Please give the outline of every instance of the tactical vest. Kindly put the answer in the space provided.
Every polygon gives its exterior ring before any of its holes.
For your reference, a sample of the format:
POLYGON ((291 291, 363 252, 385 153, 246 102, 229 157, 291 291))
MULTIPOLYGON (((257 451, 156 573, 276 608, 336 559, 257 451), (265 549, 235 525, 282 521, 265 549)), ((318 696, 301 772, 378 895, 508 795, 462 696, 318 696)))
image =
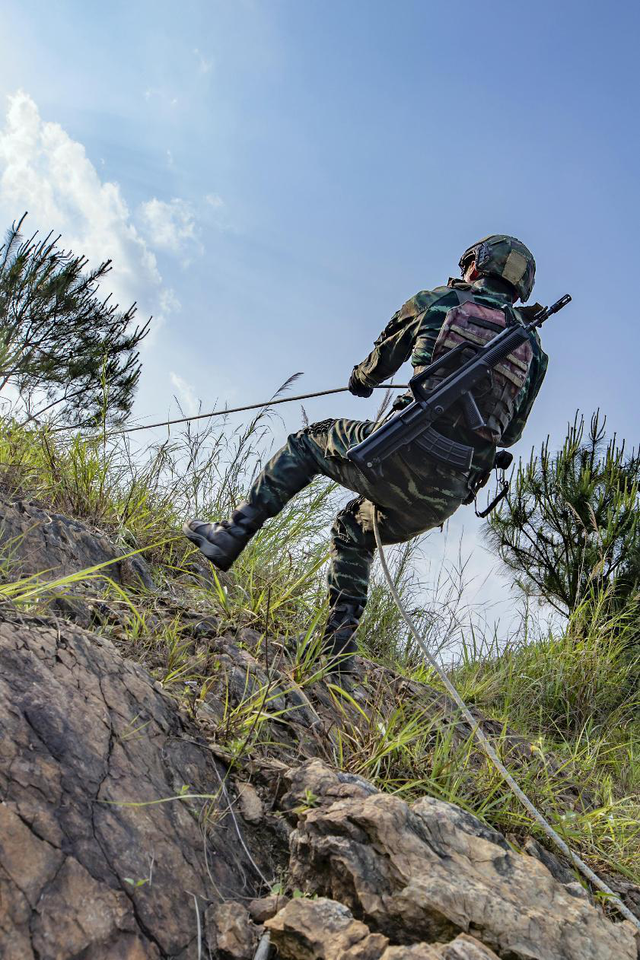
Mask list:
MULTIPOLYGON (((501 363, 492 370, 485 384, 480 384, 472 391, 487 426, 475 431, 480 437, 498 445, 514 415, 517 398, 525 385, 533 357, 532 344, 528 341, 515 350, 501 363)), ((437 361, 450 350, 462 343, 483 346, 510 325, 517 322, 513 309, 507 306, 503 309, 478 304, 459 290, 459 295, 464 302, 448 311, 438 335, 432 355, 432 362, 437 361)), ((442 419, 454 426, 464 424, 464 415, 456 406, 442 419)), ((446 376, 452 372, 452 367, 445 365, 430 378, 427 388, 432 389, 446 376)), ((466 361, 472 353, 463 350, 458 365, 466 361)))

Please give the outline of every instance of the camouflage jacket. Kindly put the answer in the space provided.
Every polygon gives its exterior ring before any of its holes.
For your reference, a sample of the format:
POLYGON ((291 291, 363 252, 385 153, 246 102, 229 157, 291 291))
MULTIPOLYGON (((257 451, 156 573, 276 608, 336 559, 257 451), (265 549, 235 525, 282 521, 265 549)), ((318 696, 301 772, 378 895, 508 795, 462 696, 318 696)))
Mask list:
MULTIPOLYGON (((458 280, 450 280, 448 285, 429 291, 421 291, 405 303, 393 317, 375 342, 374 348, 367 358, 354 368, 357 379, 367 386, 377 385, 390 378, 409 357, 413 366, 422 368, 430 363, 435 343, 447 311, 459 303, 455 289, 471 291, 474 300, 481 304, 500 307, 513 302, 488 278, 483 277, 471 284, 458 280)), ((525 385, 517 402, 515 415, 502 438, 500 446, 510 446, 519 440, 546 372, 549 359, 542 349, 538 333, 534 332, 531 336, 533 359, 525 385)), ((474 467, 482 469, 490 468, 495 454, 495 445, 480 438, 465 427, 458 427, 455 438, 474 447, 474 467)), ((541 305, 516 308, 516 312, 526 322, 541 305)))

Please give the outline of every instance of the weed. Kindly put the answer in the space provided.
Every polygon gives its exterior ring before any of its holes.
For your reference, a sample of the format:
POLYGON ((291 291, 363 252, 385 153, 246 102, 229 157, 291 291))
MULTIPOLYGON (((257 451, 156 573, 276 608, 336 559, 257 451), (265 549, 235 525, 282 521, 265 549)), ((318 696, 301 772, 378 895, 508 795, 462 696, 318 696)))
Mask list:
MULTIPOLYGON (((198 432, 187 429, 145 449, 134 450, 123 437, 71 437, 0 420, 0 483, 18 496, 35 498, 109 532, 128 555, 140 553, 153 564, 153 576, 168 594, 217 621, 218 635, 250 626, 257 633, 253 653, 266 663, 266 674, 247 673, 232 689, 219 657, 195 641, 179 612, 158 611, 156 598, 114 584, 107 563, 58 579, 46 574, 12 580, 12 557, 20 544, 10 545, 1 568, 0 599, 31 609, 87 583, 121 612, 118 641, 130 655, 145 662, 171 694, 187 696, 196 716, 203 702, 214 703, 213 741, 232 766, 255 751, 273 750, 276 733, 294 719, 302 691, 312 699, 315 685, 322 680, 337 719, 325 742, 337 767, 366 777, 382 789, 413 800, 427 794, 456 803, 504 831, 520 836, 537 831, 498 776, 433 690, 440 685, 409 639, 385 583, 374 570, 370 599, 357 637, 364 652, 410 686, 412 694, 390 694, 388 685, 369 680, 358 695, 332 680, 321 656, 320 624, 326 612, 324 593, 328 520, 339 505, 336 487, 322 480, 311 485, 253 539, 229 575, 216 574, 177 531, 185 516, 225 517, 242 498, 269 449, 269 413, 264 410, 246 426, 231 431, 225 420, 198 432)), ((541 633, 530 610, 518 634, 506 642, 468 618, 461 607, 466 565, 443 570, 429 593, 414 573, 420 544, 412 543, 391 550, 393 571, 401 595, 433 650, 450 654, 455 642, 459 651, 450 673, 465 700, 502 722, 493 744, 525 790, 563 836, 591 860, 639 880, 640 792, 637 596, 613 608, 604 592, 593 589, 566 620, 541 633), (525 760, 513 752, 513 731, 529 741, 531 756, 525 760), (570 796, 571 783, 581 788, 570 796)), ((135 719, 122 739, 145 736, 145 723, 135 719)), ((220 792, 200 797, 213 809, 220 792)), ((181 792, 175 799, 185 801, 200 795, 181 792)))

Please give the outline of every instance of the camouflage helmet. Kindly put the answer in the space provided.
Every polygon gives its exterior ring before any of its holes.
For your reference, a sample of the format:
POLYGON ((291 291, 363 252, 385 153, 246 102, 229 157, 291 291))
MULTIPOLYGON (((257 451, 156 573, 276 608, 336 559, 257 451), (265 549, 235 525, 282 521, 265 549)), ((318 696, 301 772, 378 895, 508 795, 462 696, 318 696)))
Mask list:
POLYGON ((473 259, 476 263, 476 268, 481 275, 497 277, 513 286, 524 303, 529 298, 534 285, 536 264, 532 253, 519 239, 505 235, 489 235, 468 248, 461 257, 459 264, 463 274, 473 259))

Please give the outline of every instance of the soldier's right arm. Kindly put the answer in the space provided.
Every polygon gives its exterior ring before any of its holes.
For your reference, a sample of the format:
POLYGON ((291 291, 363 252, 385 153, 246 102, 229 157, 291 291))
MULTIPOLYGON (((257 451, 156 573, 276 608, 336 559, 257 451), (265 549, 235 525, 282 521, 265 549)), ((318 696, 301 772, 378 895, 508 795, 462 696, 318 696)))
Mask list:
POLYGON ((430 304, 431 295, 427 290, 407 301, 400 310, 396 312, 386 327, 375 341, 374 348, 364 361, 354 367, 353 375, 363 386, 374 387, 391 377, 411 355, 422 316, 430 304))

